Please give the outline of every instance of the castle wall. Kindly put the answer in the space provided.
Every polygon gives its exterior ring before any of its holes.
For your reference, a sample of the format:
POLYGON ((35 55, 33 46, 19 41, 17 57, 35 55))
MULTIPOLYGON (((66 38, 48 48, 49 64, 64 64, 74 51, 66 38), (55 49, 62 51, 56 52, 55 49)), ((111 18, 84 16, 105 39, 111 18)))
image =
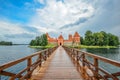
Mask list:
POLYGON ((72 42, 64 42, 64 45, 67 46, 72 46, 72 42))
POLYGON ((59 39, 57 39, 50 37, 48 33, 46 33, 49 45, 50 44, 57 45, 61 45, 72 46, 72 45, 76 46, 80 44, 80 36, 76 31, 73 37, 71 34, 68 36, 68 40, 64 40, 63 36, 61 35, 57 38, 59 39), (74 42, 74 43, 73 44, 73 42, 74 42))
POLYGON ((56 42, 49 42, 49 44, 58 45, 58 43, 56 42))

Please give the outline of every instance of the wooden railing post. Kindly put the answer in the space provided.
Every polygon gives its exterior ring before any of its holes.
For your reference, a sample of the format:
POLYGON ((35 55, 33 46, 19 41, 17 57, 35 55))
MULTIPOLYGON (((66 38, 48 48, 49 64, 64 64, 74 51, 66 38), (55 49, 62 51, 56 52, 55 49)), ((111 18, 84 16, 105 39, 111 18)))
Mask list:
POLYGON ((46 51, 44 52, 45 62, 47 60, 47 56, 46 51))
POLYGON ((95 80, 99 80, 98 77, 98 59, 96 58, 94 58, 94 62, 95 70, 94 74, 95 80))
POLYGON ((47 50, 48 58, 50 56, 49 49, 47 50))
POLYGON ((82 58, 82 75, 85 79, 86 78, 85 73, 85 61, 84 63, 85 58, 85 54, 81 54, 83 55, 82 58))
POLYGON ((39 57, 39 59, 37 59, 41 61, 40 62, 39 67, 41 67, 42 61, 42 56, 40 52, 39 57))
POLYGON ((78 54, 79 52, 77 50, 77 63, 79 63, 79 58, 78 54))
MULTIPOLYGON (((30 58, 32 57, 28 58, 27 63, 27 67, 30 67, 32 63, 32 58, 30 58)), ((27 70, 28 78, 32 77, 30 76, 32 75, 28 73, 32 70, 30 68, 27 70)))

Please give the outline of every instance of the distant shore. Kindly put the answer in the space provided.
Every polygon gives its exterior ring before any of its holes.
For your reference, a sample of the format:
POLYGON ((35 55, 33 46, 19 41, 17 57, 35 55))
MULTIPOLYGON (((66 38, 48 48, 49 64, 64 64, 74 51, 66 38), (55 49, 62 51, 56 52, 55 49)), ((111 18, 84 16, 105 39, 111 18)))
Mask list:
MULTIPOLYGON (((67 47, 76 48, 118 48, 118 46, 88 46, 84 45, 81 45, 77 46, 69 46, 67 47)), ((56 46, 54 45, 49 45, 45 46, 28 46, 31 48, 51 48, 56 46)))
POLYGON ((118 48, 118 46, 88 46, 84 45, 81 45, 77 46, 71 46, 69 47, 80 48, 118 48))
POLYGON ((48 44, 50 45, 42 46, 28 46, 31 48, 44 48, 42 49, 47 48, 52 48, 56 46, 54 45, 48 44))

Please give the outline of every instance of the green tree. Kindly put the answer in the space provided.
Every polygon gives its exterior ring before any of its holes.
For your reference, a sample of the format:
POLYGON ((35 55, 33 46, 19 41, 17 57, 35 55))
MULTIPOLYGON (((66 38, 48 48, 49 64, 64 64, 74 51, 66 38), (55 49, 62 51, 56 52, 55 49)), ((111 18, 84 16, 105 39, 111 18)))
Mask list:
POLYGON ((84 40, 83 37, 80 37, 80 41, 81 43, 79 44, 84 44, 84 40))
POLYGON ((46 34, 42 34, 44 35, 38 36, 34 39, 36 40, 31 40, 30 45, 33 46, 46 46, 48 43, 46 34))
POLYGON ((88 32, 87 30, 85 34, 85 38, 83 41, 81 38, 82 44, 84 40, 85 44, 86 45, 90 45, 101 46, 105 46, 103 45, 107 46, 105 45, 112 46, 118 46, 119 44, 119 38, 116 36, 110 33, 107 33, 103 31, 99 32, 93 33, 92 32, 88 30, 88 32))
POLYGON ((86 30, 85 37, 85 44, 88 45, 92 45, 93 39, 93 35, 91 31, 89 29, 87 32, 86 30))
POLYGON ((35 46, 36 44, 36 40, 31 40, 30 44, 31 46, 35 46))
POLYGON ((103 31, 99 32, 102 33, 103 37, 104 35, 103 40, 103 45, 106 45, 104 46, 108 45, 108 41, 109 43, 107 33, 103 31))
POLYGON ((108 38, 109 42, 108 45, 113 46, 118 46, 119 44, 119 38, 116 36, 110 33, 108 33, 108 38))
POLYGON ((2 41, 1 40, 0 45, 12 45, 12 42, 2 41))
POLYGON ((105 45, 104 44, 104 36, 100 31, 97 36, 98 38, 97 42, 98 40, 98 45, 101 46, 105 45))
POLYGON ((98 45, 98 35, 97 37, 98 33, 94 33, 93 36, 93 45, 98 45))

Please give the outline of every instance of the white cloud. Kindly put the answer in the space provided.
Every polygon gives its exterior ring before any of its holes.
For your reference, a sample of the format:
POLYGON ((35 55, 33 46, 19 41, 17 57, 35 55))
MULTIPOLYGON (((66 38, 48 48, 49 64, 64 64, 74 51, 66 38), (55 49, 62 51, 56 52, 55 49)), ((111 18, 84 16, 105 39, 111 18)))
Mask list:
POLYGON ((17 34, 18 40, 17 38, 11 39, 15 42, 19 42, 24 43, 27 41, 28 43, 31 39, 27 37, 28 38, 26 38, 27 34, 30 38, 32 34, 34 37, 41 34, 42 33, 48 32, 55 37, 56 37, 62 32, 66 38, 69 33, 72 34, 76 31, 81 32, 80 34, 84 34, 86 30, 98 31, 103 30, 108 31, 108 27, 105 26, 109 26, 110 29, 109 32, 112 32, 119 35, 119 13, 120 9, 118 6, 119 4, 120 3, 115 1, 113 6, 113 4, 112 2, 114 1, 107 0, 85 0, 64 0, 63 2, 59 0, 60 1, 54 0, 34 0, 34 2, 32 3, 26 2, 24 5, 27 10, 37 11, 35 13, 35 14, 29 16, 33 18, 31 18, 28 23, 24 24, 14 23, 12 23, 6 20, 0 20, 0 39, 6 40, 5 34, 6 35, 9 37, 13 35, 16 36, 17 34), (39 3, 44 5, 39 5, 43 7, 38 8, 39 3), (65 25, 69 25, 68 26, 67 28, 65 25), (25 34, 26 34, 25 36, 21 36, 25 34), (62 28, 60 27, 65 27, 66 28, 62 28), (25 27, 25 25, 27 26, 29 27, 25 27), (111 5, 108 4, 112 3, 111 5), (37 4, 37 9, 36 7, 37 4), (82 20, 83 19, 84 19, 86 20, 82 20), (81 22, 78 21, 80 21, 81 19, 81 22), (111 12, 110 10, 111 8, 111 12), (69 26, 70 24, 70 28, 69 26))
POLYGON ((81 0, 65 0, 64 2, 60 1, 52 0, 50 0, 46 2, 46 6, 45 7, 41 9, 41 8, 36 9, 36 15, 32 17, 34 18, 31 19, 30 25, 34 26, 35 27, 41 31, 44 32, 42 31, 55 32, 53 31, 57 32, 56 31, 60 32, 61 30, 58 29, 67 24, 73 23, 82 18, 89 18, 94 15, 94 11, 95 11, 92 5, 84 2, 81 0))
POLYGON ((0 19, 0 41, 4 40, 7 41, 13 41, 15 43, 28 43, 29 40, 30 42, 30 38, 26 37, 25 39, 25 35, 28 35, 31 36, 29 35, 33 36, 36 34, 32 32, 30 32, 28 31, 23 28, 22 29, 22 25, 17 23, 12 23, 8 21, 3 21, 5 20, 1 21, 0 19))
POLYGON ((13 23, 12 23, 4 21, 0 21, 0 33, 3 34, 9 34, 7 33, 13 34, 17 34, 28 33, 30 32, 25 31, 22 27, 21 29, 21 25, 16 23, 17 24, 13 23))
POLYGON ((44 4, 45 2, 45 0, 33 0, 36 2, 40 2, 38 3, 44 4))

